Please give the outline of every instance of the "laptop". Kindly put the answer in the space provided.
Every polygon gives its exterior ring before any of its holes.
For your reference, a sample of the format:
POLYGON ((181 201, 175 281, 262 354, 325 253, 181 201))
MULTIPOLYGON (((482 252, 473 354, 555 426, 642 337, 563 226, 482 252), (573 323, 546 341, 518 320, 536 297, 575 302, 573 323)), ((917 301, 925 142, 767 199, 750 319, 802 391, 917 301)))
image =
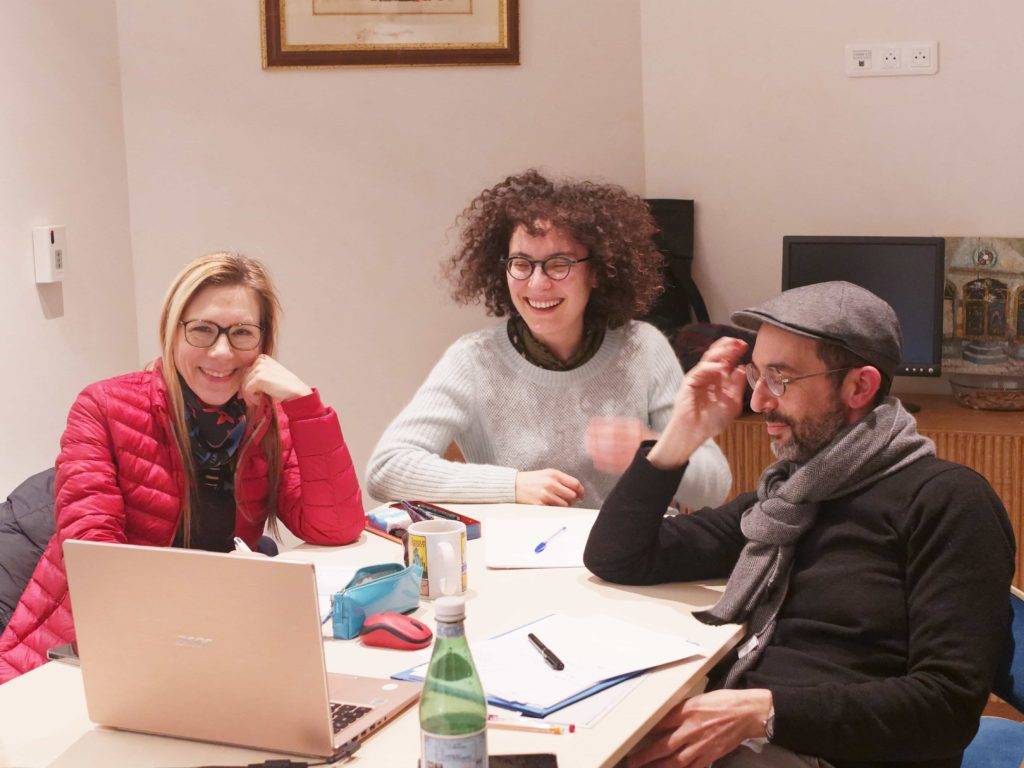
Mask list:
POLYGON ((313 564, 266 558, 250 558, 203 551, 66 540, 64 552, 89 718, 96 723, 120 729, 327 758, 346 754, 418 699, 421 685, 396 680, 327 673, 313 564))

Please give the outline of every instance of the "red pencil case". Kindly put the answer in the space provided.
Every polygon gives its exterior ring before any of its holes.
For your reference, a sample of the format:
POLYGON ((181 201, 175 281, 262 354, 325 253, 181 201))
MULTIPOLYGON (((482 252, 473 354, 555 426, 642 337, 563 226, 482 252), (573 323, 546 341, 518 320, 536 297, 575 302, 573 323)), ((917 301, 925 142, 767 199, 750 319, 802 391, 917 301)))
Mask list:
MULTIPOLYGON (((426 519, 447 519, 456 520, 466 525, 468 541, 481 538, 481 521, 429 502, 414 500, 394 502, 388 506, 393 509, 401 509, 407 511, 414 521, 426 519)), ((385 538, 404 544, 404 538, 389 532, 378 526, 372 519, 368 518, 365 526, 366 530, 385 538)))

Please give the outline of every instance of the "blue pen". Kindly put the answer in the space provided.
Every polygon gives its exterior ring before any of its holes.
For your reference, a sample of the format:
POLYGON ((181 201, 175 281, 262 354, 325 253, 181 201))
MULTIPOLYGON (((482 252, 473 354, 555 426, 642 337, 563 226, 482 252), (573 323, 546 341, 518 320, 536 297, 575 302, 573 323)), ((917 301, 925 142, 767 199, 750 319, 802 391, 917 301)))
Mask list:
POLYGON ((539 543, 535 548, 535 553, 539 553, 544 551, 549 542, 554 539, 558 535, 566 530, 566 526, 563 526, 545 540, 539 543))

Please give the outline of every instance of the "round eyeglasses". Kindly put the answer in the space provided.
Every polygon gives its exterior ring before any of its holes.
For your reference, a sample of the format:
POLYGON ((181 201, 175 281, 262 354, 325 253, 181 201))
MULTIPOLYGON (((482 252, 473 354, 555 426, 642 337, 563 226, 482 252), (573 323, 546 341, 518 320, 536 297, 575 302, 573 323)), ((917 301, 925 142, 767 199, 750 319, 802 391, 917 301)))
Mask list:
POLYGON ((245 323, 234 324, 228 327, 224 327, 210 321, 199 319, 179 322, 184 328, 185 340, 191 345, 198 348, 209 348, 214 346, 222 334, 226 335, 231 347, 239 351, 250 351, 256 349, 261 343, 263 329, 260 325, 245 323))
POLYGON ((574 265, 590 260, 590 256, 578 259, 562 256, 557 256, 542 260, 534 260, 521 256, 503 257, 501 260, 505 265, 507 273, 515 280, 527 280, 532 276, 536 267, 540 264, 543 274, 549 278, 556 281, 564 280, 569 274, 574 265))
POLYGON ((754 364, 750 363, 745 366, 746 379, 752 391, 756 389, 759 382, 763 380, 770 393, 777 398, 785 395, 787 384, 804 379, 842 371, 850 370, 850 366, 796 376, 786 376, 774 366, 768 366, 762 374, 754 364))

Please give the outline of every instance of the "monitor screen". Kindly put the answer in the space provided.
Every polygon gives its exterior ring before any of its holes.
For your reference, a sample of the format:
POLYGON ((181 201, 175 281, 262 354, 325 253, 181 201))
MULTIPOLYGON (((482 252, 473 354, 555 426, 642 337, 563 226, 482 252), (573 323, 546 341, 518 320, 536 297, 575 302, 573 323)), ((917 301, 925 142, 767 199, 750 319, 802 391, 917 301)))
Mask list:
POLYGON ((783 290, 826 281, 844 280, 868 289, 889 303, 897 314, 903 335, 903 361, 897 373, 901 375, 938 376, 941 372, 942 303, 944 277, 944 239, 914 237, 820 237, 788 236, 783 238, 783 290))

